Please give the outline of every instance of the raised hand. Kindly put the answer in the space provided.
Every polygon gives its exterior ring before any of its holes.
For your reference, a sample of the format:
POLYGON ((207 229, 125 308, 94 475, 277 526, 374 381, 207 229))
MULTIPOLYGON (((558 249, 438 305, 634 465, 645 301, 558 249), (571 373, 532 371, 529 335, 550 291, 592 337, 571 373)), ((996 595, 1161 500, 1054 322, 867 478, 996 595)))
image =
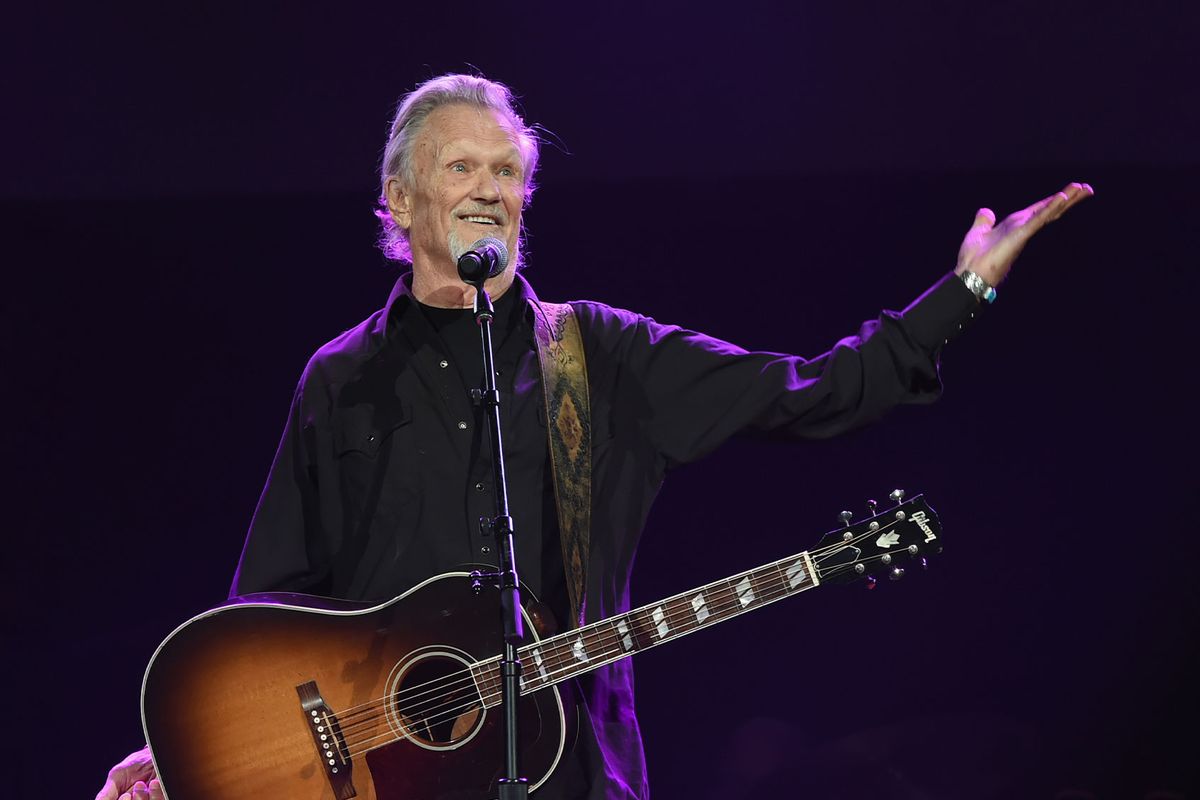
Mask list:
POLYGON ((1015 260, 1031 237, 1049 223, 1057 219, 1069 209, 1095 193, 1090 185, 1078 182, 1069 184, 1061 191, 1010 215, 997 224, 994 212, 987 208, 980 209, 960 248, 955 272, 972 271, 994 288, 1005 279, 1015 260))

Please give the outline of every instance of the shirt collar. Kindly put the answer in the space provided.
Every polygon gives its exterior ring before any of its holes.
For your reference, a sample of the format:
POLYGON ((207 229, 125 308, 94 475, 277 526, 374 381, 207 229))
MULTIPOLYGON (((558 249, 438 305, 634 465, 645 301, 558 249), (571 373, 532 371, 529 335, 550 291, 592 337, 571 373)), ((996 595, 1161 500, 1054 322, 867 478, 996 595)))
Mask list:
MULTIPOLYGON (((404 315, 417 302, 411 291, 412 273, 411 271, 400 276, 395 283, 388 298, 383 314, 379 315, 373 330, 374 334, 384 338, 389 331, 394 330, 404 315)), ((525 311, 524 317, 532 323, 533 306, 539 302, 530 284, 518 273, 514 277, 512 285, 508 291, 517 293, 516 298, 522 305, 525 311)))

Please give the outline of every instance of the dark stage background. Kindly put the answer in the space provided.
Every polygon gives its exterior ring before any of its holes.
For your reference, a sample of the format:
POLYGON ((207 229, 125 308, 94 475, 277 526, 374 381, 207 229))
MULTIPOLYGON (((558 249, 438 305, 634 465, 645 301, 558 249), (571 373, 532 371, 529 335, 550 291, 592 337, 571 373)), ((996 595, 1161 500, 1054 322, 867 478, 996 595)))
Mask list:
POLYGON ((42 6, 10 12, 4 51, 3 308, 4 425, 4 682, 10 721, 7 788, 12 796, 92 797, 110 764, 141 743, 137 701, 144 662, 175 624, 223 598, 299 372, 313 349, 381 305, 396 274, 373 247, 376 159, 395 97, 425 77, 472 66, 519 89, 528 118, 554 131, 531 210, 529 278, 545 299, 598 298, 756 348, 817 354, 883 307, 900 308, 948 268, 978 206, 1005 214, 1081 178, 1098 194, 1033 241, 987 316, 944 354, 945 397, 933 407, 899 409, 880 425, 834 441, 790 446, 743 440, 669 477, 644 539, 634 587, 639 604, 811 546, 839 512, 900 486, 929 494, 947 529, 947 551, 928 571, 876 589, 824 589, 638 658, 638 701, 656 797, 957 798, 1197 798, 1197 589, 1194 379, 1198 152, 1195 22, 1173 4, 1052 3, 796 6, 751 2, 709 12, 683 4, 419 9, 375 4, 332 11, 324 5, 42 6))

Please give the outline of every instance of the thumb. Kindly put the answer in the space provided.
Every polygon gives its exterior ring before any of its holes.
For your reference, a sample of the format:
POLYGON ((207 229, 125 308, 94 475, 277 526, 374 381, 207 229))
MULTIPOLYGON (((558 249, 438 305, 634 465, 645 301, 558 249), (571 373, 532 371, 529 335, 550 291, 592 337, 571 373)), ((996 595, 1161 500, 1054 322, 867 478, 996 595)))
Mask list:
POLYGON ((972 227, 988 231, 995 225, 996 219, 994 212, 990 209, 985 207, 978 210, 975 217, 972 227))

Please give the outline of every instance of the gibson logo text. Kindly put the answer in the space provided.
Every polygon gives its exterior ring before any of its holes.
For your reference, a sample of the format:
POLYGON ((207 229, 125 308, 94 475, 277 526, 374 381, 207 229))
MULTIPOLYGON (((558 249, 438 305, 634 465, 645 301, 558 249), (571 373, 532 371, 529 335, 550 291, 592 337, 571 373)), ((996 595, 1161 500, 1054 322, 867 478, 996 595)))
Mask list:
POLYGON ((918 525, 925 535, 925 542, 927 543, 937 539, 936 534, 928 523, 928 518, 924 511, 917 511, 910 517, 910 521, 918 525))

